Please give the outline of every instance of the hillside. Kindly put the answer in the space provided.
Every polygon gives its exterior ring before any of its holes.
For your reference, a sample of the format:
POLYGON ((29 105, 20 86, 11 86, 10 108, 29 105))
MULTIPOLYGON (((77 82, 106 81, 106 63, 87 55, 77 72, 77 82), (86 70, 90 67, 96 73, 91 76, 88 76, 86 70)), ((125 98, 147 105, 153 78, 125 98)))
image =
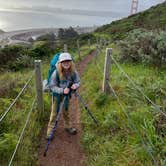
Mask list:
POLYGON ((112 38, 113 36, 113 39, 120 39, 124 37, 125 37, 126 33, 134 29, 140 28, 144 28, 150 30, 160 29, 165 30, 166 28, 166 2, 163 3, 156 6, 154 6, 149 9, 139 13, 117 21, 115 21, 109 24, 103 26, 97 29, 95 32, 104 34, 111 35, 112 38))
POLYGON ((0 34, 4 33, 4 31, 0 29, 0 34))

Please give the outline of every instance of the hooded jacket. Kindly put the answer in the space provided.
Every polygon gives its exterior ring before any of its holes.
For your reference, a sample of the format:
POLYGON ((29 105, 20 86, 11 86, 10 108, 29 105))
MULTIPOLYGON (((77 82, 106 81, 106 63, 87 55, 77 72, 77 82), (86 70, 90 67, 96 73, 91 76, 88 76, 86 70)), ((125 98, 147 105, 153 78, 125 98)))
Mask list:
POLYGON ((64 89, 66 88, 69 82, 73 84, 76 84, 76 87, 79 88, 80 84, 80 79, 79 75, 77 71, 74 71, 74 73, 70 73, 70 72, 65 73, 64 79, 60 80, 59 77, 58 71, 56 69, 51 76, 50 87, 53 93, 59 94, 63 94, 64 89))

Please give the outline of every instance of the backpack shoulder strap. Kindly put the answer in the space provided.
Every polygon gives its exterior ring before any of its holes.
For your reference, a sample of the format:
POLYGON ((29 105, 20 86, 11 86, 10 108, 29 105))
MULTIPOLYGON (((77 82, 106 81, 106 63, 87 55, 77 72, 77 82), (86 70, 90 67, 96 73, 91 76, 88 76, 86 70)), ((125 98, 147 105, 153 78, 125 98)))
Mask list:
POLYGON ((60 83, 60 79, 58 70, 56 70, 56 80, 58 83, 59 84, 60 83))
POLYGON ((76 72, 75 70, 71 77, 73 82, 74 82, 74 81, 76 78, 76 72))

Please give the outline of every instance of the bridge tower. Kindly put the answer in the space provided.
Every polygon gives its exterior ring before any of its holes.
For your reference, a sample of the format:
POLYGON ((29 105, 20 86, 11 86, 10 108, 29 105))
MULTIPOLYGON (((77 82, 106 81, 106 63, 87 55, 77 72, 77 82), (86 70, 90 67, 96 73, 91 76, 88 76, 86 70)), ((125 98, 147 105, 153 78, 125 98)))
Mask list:
POLYGON ((137 13, 138 5, 138 0, 132 0, 131 11, 131 15, 137 13))

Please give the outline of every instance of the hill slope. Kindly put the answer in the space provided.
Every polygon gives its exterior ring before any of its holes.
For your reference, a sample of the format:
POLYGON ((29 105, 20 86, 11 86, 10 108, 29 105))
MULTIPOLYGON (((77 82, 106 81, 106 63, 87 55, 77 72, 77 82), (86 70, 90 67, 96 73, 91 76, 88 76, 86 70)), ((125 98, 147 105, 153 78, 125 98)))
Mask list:
POLYGON ((126 32, 128 32, 134 29, 141 28, 149 29, 150 30, 159 29, 166 30, 166 2, 163 3, 158 5, 150 8, 150 9, 147 10, 139 13, 117 21, 115 21, 110 24, 105 25, 101 27, 96 30, 97 33, 101 33, 111 35, 112 38, 113 36, 113 39, 120 39, 124 37, 125 37, 126 32))
POLYGON ((0 34, 3 33, 4 33, 4 31, 0 29, 0 34))

